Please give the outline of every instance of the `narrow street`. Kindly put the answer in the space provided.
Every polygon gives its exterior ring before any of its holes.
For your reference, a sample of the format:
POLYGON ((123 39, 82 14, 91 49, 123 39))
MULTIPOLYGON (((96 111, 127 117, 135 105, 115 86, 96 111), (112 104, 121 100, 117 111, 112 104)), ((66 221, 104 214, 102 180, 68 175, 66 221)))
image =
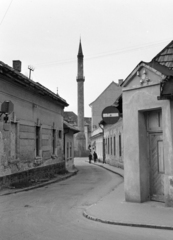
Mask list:
POLYGON ((11 195, 0 197, 0 240, 74 240, 103 240, 108 239, 125 240, 140 240, 149 239, 166 240, 173 239, 173 235, 172 231, 149 229, 144 229, 110 225, 97 222, 86 219, 82 214, 84 210, 95 204, 101 199, 115 189, 124 180, 119 176, 114 174, 104 169, 84 161, 82 158, 76 161, 75 164, 78 169, 78 174, 66 180, 59 182, 26 192, 23 192, 11 195))

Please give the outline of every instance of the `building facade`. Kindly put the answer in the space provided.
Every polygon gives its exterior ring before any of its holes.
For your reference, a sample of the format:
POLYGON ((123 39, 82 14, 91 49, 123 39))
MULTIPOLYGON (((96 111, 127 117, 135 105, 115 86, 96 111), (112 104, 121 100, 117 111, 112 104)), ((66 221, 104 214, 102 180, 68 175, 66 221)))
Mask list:
POLYGON ((173 206, 173 125, 173 104, 172 100, 173 88, 173 42, 172 42, 162 50, 150 63, 140 62, 123 83, 123 123, 124 145, 125 194, 126 201, 137 202, 144 202, 148 200, 164 201, 167 206, 173 206))
POLYGON ((110 125, 105 125, 104 130, 104 138, 105 156, 105 162, 116 167, 124 168, 124 164, 123 157, 124 153, 123 142, 123 121, 121 117, 118 122, 114 124, 110 125))
POLYGON ((71 171, 73 170, 75 166, 74 165, 74 134, 78 133, 79 131, 79 129, 78 129, 64 120, 64 151, 65 161, 66 169, 67 171, 71 171))
MULTIPOLYGON (((90 136, 91 138, 91 119, 92 118, 86 117, 84 119, 84 132, 86 141, 85 142, 85 149, 88 149, 88 147, 91 143, 90 136)), ((77 121, 78 123, 78 118, 77 116, 74 112, 70 111, 64 111, 64 120, 68 122, 68 123, 76 128, 78 128, 77 121)), ((78 148, 76 137, 78 133, 74 134, 74 156, 77 157, 78 157, 78 150, 77 146, 78 148)), ((86 153, 86 157, 88 155, 87 151, 86 153)))
POLYGON ((108 87, 91 103, 89 105, 91 108, 92 123, 91 127, 92 133, 95 129, 99 128, 99 124, 102 119, 102 112, 104 108, 108 106, 113 104, 117 98, 121 95, 122 91, 120 84, 122 83, 120 79, 120 81, 119 84, 115 83, 114 81, 110 83, 108 87))
MULTIPOLYGON (((97 97, 95 101, 94 101, 89 105, 91 108, 91 144, 92 148, 94 148, 97 153, 98 157, 99 160, 103 162, 106 160, 109 161, 109 157, 110 157, 107 151, 106 150, 106 144, 108 145, 108 141, 107 144, 106 141, 108 135, 109 127, 104 124, 106 123, 102 123, 102 112, 105 108, 109 106, 114 105, 115 101, 121 96, 122 92, 121 86, 122 80, 119 80, 119 84, 115 83, 116 82, 111 82, 109 86, 97 97)), ((112 162, 111 159, 110 162, 112 162)))
POLYGON ((20 61, 14 62, 13 68, 0 61, 0 81, 1 85, 0 94, 0 102, 2 107, 4 101, 11 101, 14 106, 14 111, 8 115, 8 121, 4 122, 4 113, 2 113, 0 121, 0 185, 7 184, 11 182, 23 181, 32 178, 40 178, 65 170, 65 164, 63 152, 63 115, 64 107, 68 106, 67 102, 58 95, 52 92, 40 84, 29 79, 21 73, 20 74, 21 65, 20 61), (20 67, 16 68, 15 63, 20 67))

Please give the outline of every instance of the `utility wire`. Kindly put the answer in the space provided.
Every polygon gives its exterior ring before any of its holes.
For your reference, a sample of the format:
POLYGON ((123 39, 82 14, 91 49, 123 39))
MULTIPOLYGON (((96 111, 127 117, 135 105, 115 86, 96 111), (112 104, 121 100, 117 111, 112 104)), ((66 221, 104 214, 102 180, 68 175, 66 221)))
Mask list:
MULTIPOLYGON (((87 57, 86 56, 85 60, 90 60, 98 58, 108 57, 108 56, 120 54, 133 51, 139 50, 141 49, 150 47, 161 44, 167 41, 168 41, 168 39, 163 41, 150 43, 139 46, 135 46, 127 48, 118 49, 115 51, 107 52, 98 54, 93 56, 87 57)), ((76 59, 74 58, 70 59, 67 59, 63 61, 48 62, 35 64, 33 65, 38 68, 45 66, 58 65, 64 64, 68 64, 74 62, 76 62, 76 59)))
POLYGON ((7 8, 7 9, 0 23, 0 27, 3 22, 8 11, 13 1, 14 0, 11 0, 11 1, 8 7, 7 8))

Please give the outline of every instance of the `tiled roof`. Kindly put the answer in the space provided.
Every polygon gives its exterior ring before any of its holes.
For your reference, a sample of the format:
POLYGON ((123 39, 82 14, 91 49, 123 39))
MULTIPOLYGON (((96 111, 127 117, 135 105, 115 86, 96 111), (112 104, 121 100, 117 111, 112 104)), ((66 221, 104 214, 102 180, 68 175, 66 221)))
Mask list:
POLYGON ((85 124, 86 126, 87 124, 90 125, 91 123, 91 118, 90 117, 86 117, 84 118, 85 124))
POLYGON ((124 81, 123 83, 123 87, 126 87, 128 83, 136 73, 141 67, 147 67, 147 66, 152 68, 164 75, 167 76, 173 76, 173 69, 170 69, 164 65, 161 65, 160 63, 153 61, 146 63, 148 62, 145 62, 141 61, 134 69, 127 77, 124 81))
POLYGON ((122 109, 122 100, 123 102, 122 93, 115 101, 113 105, 116 106, 116 107, 119 111, 121 114, 123 110, 122 109))
POLYGON ((72 125, 66 121, 64 121, 63 124, 65 129, 69 129, 73 131, 74 134, 80 132, 80 130, 76 127, 72 125))
POLYGON ((140 66, 148 66, 158 71, 164 75, 167 76, 173 76, 173 41, 171 41, 167 46, 154 57, 151 61, 152 62, 145 62, 141 61, 135 68, 127 77, 123 83, 123 87, 125 87, 126 86, 128 82, 131 78, 138 70, 140 66))
POLYGON ((59 102, 65 106, 68 106, 68 103, 62 98, 57 94, 56 94, 50 90, 39 83, 34 81, 30 79, 26 76, 19 72, 14 69, 1 61, 0 62, 0 72, 5 75, 8 74, 8 76, 11 76, 11 79, 21 85, 24 85, 30 87, 36 91, 39 93, 37 94, 46 95, 50 97, 50 98, 54 99, 54 100, 59 102))
POLYGON ((166 66, 159 63, 155 61, 152 61, 148 63, 144 63, 158 71, 167 76, 173 76, 173 67, 172 69, 167 67, 166 66))
POLYGON ((172 70, 173 70, 173 41, 171 41, 167 46, 152 59, 152 61, 158 62, 159 64, 163 65, 172 70))
POLYGON ((73 123, 75 125, 77 125, 77 116, 74 112, 70 111, 64 111, 64 120, 72 124, 73 123))
MULTIPOLYGON (((73 125, 74 126, 78 125, 77 124, 77 120, 78 122, 77 116, 74 112, 70 111, 64 111, 64 120, 73 125)), ((87 124, 89 127, 90 130, 91 122, 91 118, 87 117, 84 117, 84 123, 85 127, 87 124)))

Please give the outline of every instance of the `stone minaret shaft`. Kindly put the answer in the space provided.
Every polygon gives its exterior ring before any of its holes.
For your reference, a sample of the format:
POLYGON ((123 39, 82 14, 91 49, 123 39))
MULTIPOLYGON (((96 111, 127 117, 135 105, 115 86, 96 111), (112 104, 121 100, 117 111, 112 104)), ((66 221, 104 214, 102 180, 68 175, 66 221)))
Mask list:
POLYGON ((84 56, 83 55, 81 42, 80 40, 78 55, 77 54, 78 62, 77 76, 78 92, 78 127, 80 131, 80 132, 84 132, 84 81, 85 81, 83 73, 83 60, 84 56))

